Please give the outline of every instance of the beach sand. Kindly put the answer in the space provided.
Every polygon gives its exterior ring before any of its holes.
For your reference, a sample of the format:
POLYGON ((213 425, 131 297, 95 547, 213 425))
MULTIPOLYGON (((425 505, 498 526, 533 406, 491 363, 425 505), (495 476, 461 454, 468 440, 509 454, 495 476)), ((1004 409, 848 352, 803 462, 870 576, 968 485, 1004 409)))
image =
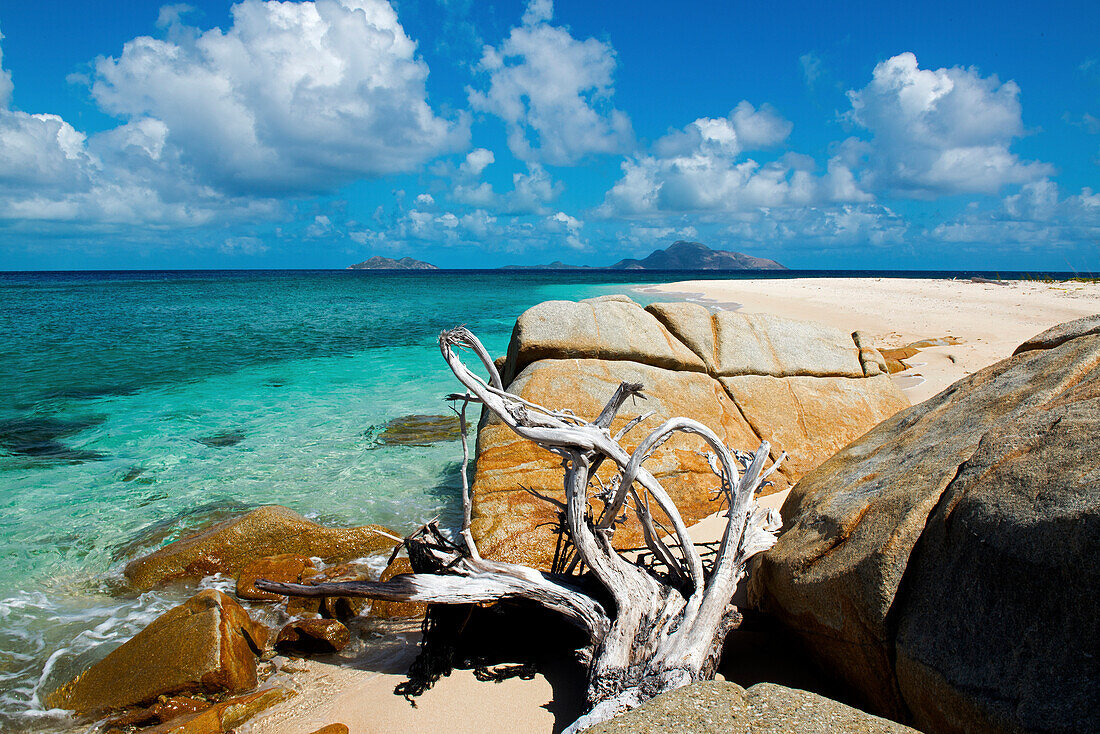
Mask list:
MULTIPOLYGON (((456 670, 416 699, 416 708, 394 693, 395 686, 407 679, 404 674, 415 656, 420 636, 418 622, 394 624, 386 638, 387 645, 349 663, 333 664, 311 660, 292 660, 287 668, 269 682, 294 688, 298 695, 264 713, 242 728, 242 734, 309 734, 329 723, 344 723, 352 734, 388 734, 411 731, 445 731, 454 734, 548 734, 562 730, 583 713, 584 682, 578 668, 563 660, 560 665, 549 665, 531 679, 512 678, 497 682, 476 680, 471 670, 456 670)), ((750 628, 728 643, 738 650, 734 664, 725 668, 727 677, 746 684, 758 682, 753 676, 775 662, 767 659, 775 648, 773 639, 750 628)), ((694 540, 699 543, 719 541, 726 521, 717 513, 688 528, 694 540)), ((805 672, 784 669, 763 673, 800 687, 812 688, 815 681, 800 676, 805 672)), ((763 497, 758 504, 778 510, 790 490, 763 497)), ((733 600, 744 604, 744 587, 733 600)))
POLYGON ((1056 324, 1100 312, 1100 283, 1005 281, 1006 285, 975 283, 968 280, 884 278, 803 278, 797 279, 721 280, 683 281, 640 288, 649 295, 663 293, 753 314, 764 313, 830 325, 848 331, 866 331, 877 348, 898 348, 919 340, 954 336, 962 344, 926 348, 907 361, 913 368, 894 376, 914 404, 929 398, 954 382, 1008 356, 1026 339, 1056 324))

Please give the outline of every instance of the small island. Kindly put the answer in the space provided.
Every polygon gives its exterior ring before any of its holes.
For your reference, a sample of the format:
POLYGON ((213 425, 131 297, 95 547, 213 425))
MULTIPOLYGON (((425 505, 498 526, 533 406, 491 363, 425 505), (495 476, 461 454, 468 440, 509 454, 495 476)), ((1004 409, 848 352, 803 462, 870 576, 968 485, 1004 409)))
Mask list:
POLYGON ((509 265, 502 269, 563 270, 712 270, 733 271, 756 270, 787 270, 785 266, 771 259, 756 257, 733 251, 714 250, 702 243, 679 240, 664 249, 657 249, 643 259, 624 258, 612 265, 599 267, 570 265, 560 261, 539 265, 509 265))
POLYGON ((347 267, 348 270, 439 270, 437 266, 408 257, 396 259, 379 256, 373 256, 367 260, 347 267))

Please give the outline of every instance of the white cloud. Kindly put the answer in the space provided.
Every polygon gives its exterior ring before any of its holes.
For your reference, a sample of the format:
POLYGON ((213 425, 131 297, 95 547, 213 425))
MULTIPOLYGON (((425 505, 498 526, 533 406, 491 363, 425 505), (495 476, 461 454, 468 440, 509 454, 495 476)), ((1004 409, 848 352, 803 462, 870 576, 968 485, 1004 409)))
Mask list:
POLYGON ((612 47, 594 38, 578 41, 565 28, 548 25, 553 5, 546 0, 532 0, 524 14, 523 25, 514 29, 498 48, 486 47, 477 69, 489 75, 489 87, 486 91, 470 90, 469 97, 472 108, 500 116, 507 123, 509 148, 517 158, 529 162, 541 161, 555 165, 572 165, 589 154, 620 153, 629 149, 633 137, 628 116, 611 105, 615 56, 612 47))
POLYGON ((735 212, 761 208, 799 206, 832 201, 864 201, 869 197, 855 185, 851 171, 839 160, 832 160, 824 177, 812 175, 813 159, 790 154, 777 161, 764 164, 740 157, 744 150, 775 146, 786 140, 793 126, 773 108, 765 105, 757 109, 744 100, 726 118, 701 118, 655 142, 652 155, 637 156, 622 163, 623 176, 606 194, 604 203, 598 210, 602 216, 627 216, 650 215, 662 212, 735 212))
POLYGON ((886 190, 902 195, 930 198, 934 196, 968 192, 994 193, 1006 185, 1036 180, 1052 172, 1047 164, 1022 161, 1008 149, 1015 138, 1024 135, 1018 87, 1012 80, 1002 84, 996 76, 983 77, 975 68, 920 69, 913 53, 902 53, 875 66, 872 80, 864 89, 847 92, 852 106, 845 118, 869 131, 872 137, 864 149, 867 160, 861 182, 866 189, 886 190))
POLYGON ((982 246, 996 248, 1011 248, 1017 246, 1061 246, 1100 241, 1100 195, 1086 186, 1078 194, 1062 197, 1056 183, 1047 178, 1023 186, 1018 193, 1005 197, 998 208, 990 209, 975 206, 956 219, 934 226, 926 233, 932 240, 950 244, 982 246))
POLYGON ((484 148, 476 148, 468 153, 464 161, 460 166, 460 172, 465 175, 477 178, 488 165, 492 164, 495 160, 493 152, 484 148))
MULTIPOLYGON (((181 158, 202 181, 230 192, 292 193, 331 190, 354 179, 412 170, 424 161, 466 144, 468 127, 437 117, 426 101, 427 66, 415 56, 416 44, 406 35, 392 6, 384 0, 347 0, 297 3, 245 0, 232 8, 233 25, 227 30, 171 34, 172 41, 139 36, 125 44, 120 57, 97 59, 92 94, 104 111, 130 119, 153 118, 166 125, 168 143, 181 150, 181 158)), ((169 17, 166 22, 178 22, 179 8, 169 17)))

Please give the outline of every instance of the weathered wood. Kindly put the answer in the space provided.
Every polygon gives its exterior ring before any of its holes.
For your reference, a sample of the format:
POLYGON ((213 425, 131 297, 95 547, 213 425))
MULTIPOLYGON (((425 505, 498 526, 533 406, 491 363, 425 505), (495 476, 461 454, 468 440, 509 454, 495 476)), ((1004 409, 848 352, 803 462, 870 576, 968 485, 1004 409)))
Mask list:
POLYGON ((440 334, 441 354, 467 392, 448 396, 463 403, 458 411, 463 427, 463 526, 459 532, 465 547, 425 540, 423 532, 405 539, 406 546, 440 572, 400 575, 387 582, 347 582, 308 586, 257 581, 257 588, 282 594, 310 596, 363 596, 392 601, 414 601, 432 604, 469 604, 521 598, 531 600, 566 617, 589 635, 588 712, 566 731, 578 732, 665 691, 713 676, 725 635, 741 619, 731 601, 750 557, 772 546, 780 523, 776 512, 757 509, 752 498, 778 463, 764 471, 770 448, 766 441, 752 454, 730 451, 709 427, 688 418, 672 418, 646 436, 631 455, 618 442, 641 421, 635 418, 612 438, 610 424, 627 399, 644 398, 640 384, 622 383, 598 417, 590 422, 569 412, 545 408, 505 391, 489 354, 473 334, 461 327, 440 334), (571 569, 580 564, 606 589, 614 604, 609 609, 586 592, 575 576, 545 573, 520 565, 481 559, 470 534, 471 496, 466 473, 469 455, 465 429, 465 407, 472 402, 482 404, 519 435, 562 457, 565 495, 564 534, 576 553, 571 569), (727 524, 714 559, 705 566, 681 515, 660 482, 643 465, 653 451, 677 432, 698 436, 710 451, 709 464, 721 480, 720 496, 727 509, 727 524), (659 570, 626 560, 611 544, 616 523, 632 505, 659 570), (459 348, 470 348, 490 374, 488 382, 470 371, 459 357, 459 348), (594 475, 606 460, 619 469, 610 486, 604 486, 594 475), (656 526, 667 527, 654 513, 662 514, 670 530, 662 536, 656 526))

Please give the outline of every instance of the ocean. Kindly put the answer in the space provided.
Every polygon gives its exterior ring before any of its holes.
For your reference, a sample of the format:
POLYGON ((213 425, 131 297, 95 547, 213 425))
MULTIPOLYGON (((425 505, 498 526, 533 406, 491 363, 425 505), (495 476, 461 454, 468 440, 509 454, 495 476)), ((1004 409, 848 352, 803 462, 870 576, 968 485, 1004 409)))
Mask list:
MULTIPOLYGON (((465 323, 496 356, 505 352, 516 315, 542 300, 626 293, 646 304, 638 285, 695 278, 738 277, 711 272, 371 271, 133 271, 63 273, 0 273, 0 608, 0 731, 62 731, 73 723, 60 712, 44 711, 44 695, 145 627, 156 616, 195 593, 194 584, 139 594, 127 588, 120 572, 127 561, 214 521, 264 504, 283 504, 319 522, 334 525, 382 524, 405 534, 434 516, 453 528, 459 515, 459 445, 452 440, 426 446, 380 445, 378 433, 388 421, 412 414, 443 415, 449 411, 442 398, 458 386, 439 355, 435 339, 442 329, 465 323)), ((809 273, 785 270, 742 277, 795 277, 809 273)), ((199 585, 231 589, 231 580, 213 577, 199 585)), ((868 275, 961 275, 913 273, 862 273, 868 275)))

